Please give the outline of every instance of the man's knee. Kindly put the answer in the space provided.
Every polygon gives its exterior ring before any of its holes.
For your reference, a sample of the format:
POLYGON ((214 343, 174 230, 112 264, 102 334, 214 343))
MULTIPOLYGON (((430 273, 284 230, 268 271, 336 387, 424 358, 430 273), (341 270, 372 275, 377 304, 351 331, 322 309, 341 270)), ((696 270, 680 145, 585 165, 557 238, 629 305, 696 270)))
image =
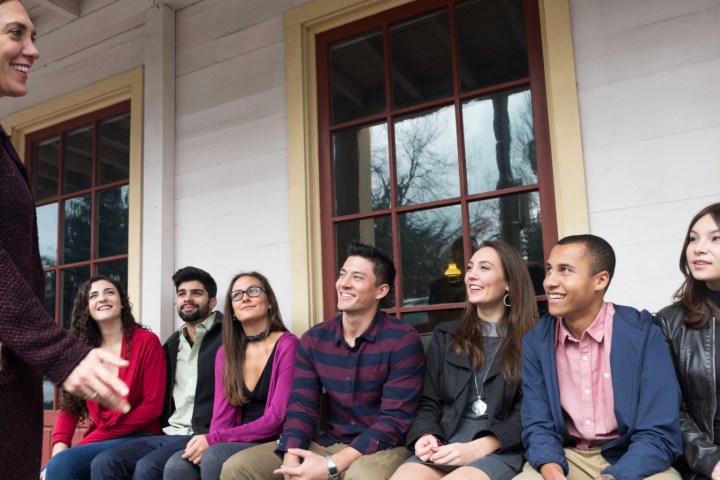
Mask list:
POLYGON ((163 472, 167 459, 167 457, 160 459, 155 458, 151 455, 146 455, 138 460, 135 466, 135 471, 133 476, 133 480, 151 480, 159 478, 162 478, 163 472))
POLYGON ((405 447, 397 447, 389 450, 378 452, 374 454, 365 455, 354 462, 344 474, 344 480, 364 480, 370 478, 381 480, 388 480, 400 466, 411 454, 405 447))
POLYGON ((233 455, 223 464, 220 476, 220 480, 250 480, 276 478, 282 479, 282 476, 273 476, 273 471, 279 467, 282 463, 279 457, 275 454, 276 442, 270 442, 265 444, 249 448, 241 451, 233 455))

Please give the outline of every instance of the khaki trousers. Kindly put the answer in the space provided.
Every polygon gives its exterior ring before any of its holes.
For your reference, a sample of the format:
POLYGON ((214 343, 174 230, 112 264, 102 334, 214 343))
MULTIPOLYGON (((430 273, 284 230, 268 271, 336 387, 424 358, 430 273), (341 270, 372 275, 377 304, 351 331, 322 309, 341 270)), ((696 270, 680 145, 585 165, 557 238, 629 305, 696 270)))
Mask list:
MULTIPOLYGON (((282 480, 282 476, 273 475, 273 471, 281 466, 283 460, 275 453, 277 442, 270 442, 244 450, 230 457, 223 465, 220 480, 282 480)), ((340 480, 386 480, 390 478, 398 467, 410 456, 410 452, 403 446, 363 456, 354 462, 346 471, 341 473, 340 480)), ((312 441, 308 449, 309 450, 322 456, 333 455, 348 446, 340 443, 323 447, 312 441)))
MULTIPOLYGON (((600 448, 595 448, 589 451, 580 450, 573 448, 565 448, 565 454, 568 462, 569 468, 568 480, 592 480, 600 476, 601 472, 610 465, 602 455, 600 448)), ((542 480, 541 474, 534 469, 529 463, 526 463, 522 472, 512 480, 542 480)), ((682 480, 680 475, 673 467, 661 472, 646 478, 654 480, 682 480)))

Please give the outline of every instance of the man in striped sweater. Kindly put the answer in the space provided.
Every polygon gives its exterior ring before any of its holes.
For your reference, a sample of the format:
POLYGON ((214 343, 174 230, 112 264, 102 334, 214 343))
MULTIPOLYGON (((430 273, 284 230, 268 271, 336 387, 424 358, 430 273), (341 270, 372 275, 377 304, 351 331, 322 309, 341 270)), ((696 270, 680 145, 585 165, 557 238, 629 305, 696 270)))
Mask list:
POLYGON ((405 435, 414 417, 422 388, 424 360, 423 347, 417 331, 378 309, 380 302, 391 292, 395 277, 395 269, 390 259, 376 247, 352 242, 348 247, 348 257, 340 271, 336 284, 339 314, 307 331, 301 339, 296 358, 295 378, 282 434, 278 440, 243 451, 230 458, 224 465, 221 480, 240 479, 293 478, 369 479, 378 480, 389 478, 410 453, 403 447, 405 435), (323 433, 317 430, 320 408, 320 399, 323 388, 328 398, 327 428, 323 433))

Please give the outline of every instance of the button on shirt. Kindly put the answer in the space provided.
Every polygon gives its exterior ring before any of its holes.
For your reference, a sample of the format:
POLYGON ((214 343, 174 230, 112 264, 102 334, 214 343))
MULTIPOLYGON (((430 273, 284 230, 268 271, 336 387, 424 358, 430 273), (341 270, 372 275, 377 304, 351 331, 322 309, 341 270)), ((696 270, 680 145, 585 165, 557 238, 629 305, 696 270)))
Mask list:
POLYGON ((187 325, 181 325, 180 330, 175 379, 173 390, 173 400, 175 409, 168 421, 169 425, 163 429, 164 433, 170 435, 193 435, 192 423, 198 374, 198 357, 204 336, 213 325, 215 318, 214 312, 204 321, 196 325, 196 336, 194 342, 191 346, 187 338, 187 325))
POLYGON ((401 445, 414 417, 422 388, 423 378, 424 354, 422 343, 415 330, 383 312, 378 312, 367 330, 356 339, 354 348, 344 340, 341 315, 326 321, 312 328, 304 334, 297 349, 295 377, 283 431, 278 441, 278 452, 284 452, 289 448, 308 448, 311 439, 323 446, 339 443, 347 444, 365 455, 401 445), (326 432, 318 436, 316 430, 319 415, 320 395, 323 389, 327 392, 329 409, 326 432))
POLYGON ((614 304, 605 302, 601 308, 596 318, 579 340, 572 335, 566 326, 563 318, 559 316, 556 322, 556 362, 561 404, 568 433, 577 440, 577 448, 586 449, 591 446, 601 445, 617 436, 617 422, 614 412, 614 402, 610 361, 612 337, 613 318, 615 311, 614 304))

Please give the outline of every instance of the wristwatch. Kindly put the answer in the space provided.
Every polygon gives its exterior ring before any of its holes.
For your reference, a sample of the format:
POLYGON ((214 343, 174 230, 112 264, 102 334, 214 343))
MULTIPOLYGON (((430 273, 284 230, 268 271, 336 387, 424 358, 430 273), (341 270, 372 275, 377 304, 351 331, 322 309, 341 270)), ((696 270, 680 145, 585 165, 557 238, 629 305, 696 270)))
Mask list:
POLYGON ((329 455, 325 457, 327 462, 327 469, 328 475, 330 479, 338 479, 340 478, 340 474, 336 465, 331 455, 329 455))

